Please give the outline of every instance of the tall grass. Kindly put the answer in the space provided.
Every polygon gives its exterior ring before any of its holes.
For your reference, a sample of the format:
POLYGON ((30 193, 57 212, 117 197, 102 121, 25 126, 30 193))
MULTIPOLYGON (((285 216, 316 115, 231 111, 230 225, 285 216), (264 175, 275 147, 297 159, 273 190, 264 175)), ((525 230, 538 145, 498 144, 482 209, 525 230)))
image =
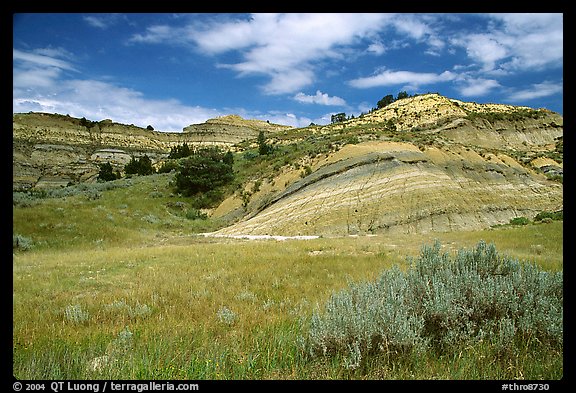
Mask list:
POLYGON ((101 195, 94 200, 80 191, 53 198, 41 197, 31 202, 20 194, 13 210, 13 376, 22 379, 309 379, 374 378, 399 379, 562 378, 563 369, 561 346, 545 351, 533 342, 515 342, 514 355, 494 360, 494 347, 487 340, 465 343, 456 351, 439 352, 430 351, 402 358, 383 353, 366 356, 353 344, 330 357, 311 357, 307 341, 314 312, 329 304, 332 295, 364 282, 375 282, 385 271, 409 272, 410 264, 406 256, 418 257, 421 245, 439 238, 446 253, 473 246, 481 239, 495 243, 500 253, 533 262, 546 271, 555 272, 563 270, 562 221, 463 233, 332 238, 278 242, 203 238, 195 233, 217 229, 222 223, 212 220, 191 220, 185 217, 190 201, 166 191, 170 176, 166 174, 132 179, 130 186, 97 190, 101 195))
POLYGON ((58 378, 63 379, 105 378, 132 379, 224 379, 425 378, 508 378, 512 375, 528 378, 556 378, 562 375, 561 349, 548 352, 543 360, 534 357, 531 349, 519 353, 513 368, 506 361, 482 365, 482 375, 477 371, 482 359, 493 355, 492 348, 473 342, 470 347, 462 347, 462 355, 425 353, 409 363, 384 355, 361 361, 359 367, 350 367, 353 360, 348 354, 338 355, 332 359, 310 358, 305 339, 309 333, 309 322, 315 310, 326 305, 333 293, 344 290, 353 283, 373 281, 394 266, 403 271, 409 270, 409 263, 387 247, 387 239, 378 237, 279 242, 271 241, 218 241, 189 237, 186 244, 61 250, 52 249, 23 251, 15 254, 13 277, 14 376, 24 379, 58 378), (126 345, 117 350, 118 339, 130 332, 126 345))
MULTIPOLYGON (((352 255, 309 256, 311 244, 304 242, 277 243, 268 241, 254 242, 210 243, 198 238, 193 244, 139 248, 114 248, 60 252, 52 251, 18 253, 14 260, 14 327, 16 347, 15 375, 21 378, 40 378, 53 372, 55 361, 65 378, 89 378, 93 376, 81 368, 64 366, 72 361, 67 356, 81 357, 86 367, 94 359, 106 355, 105 347, 127 326, 134 334, 134 345, 129 356, 114 362, 113 373, 122 378, 150 377, 152 370, 165 368, 177 360, 167 358, 182 352, 177 369, 182 377, 223 378, 243 374, 234 365, 242 366, 242 359, 252 359, 245 376, 272 377, 280 360, 276 358, 273 337, 279 340, 277 346, 295 345, 300 332, 293 330, 310 311, 313 305, 326 299, 332 289, 344 286, 350 280, 373 277, 378 271, 389 267, 393 261, 371 256, 357 259, 352 255), (38 366, 38 352, 54 354, 49 363, 38 366), (205 370, 210 364, 229 364, 229 368, 205 370), (201 362, 203 371, 180 362, 201 362), (144 373, 141 362, 156 359, 144 373)), ((294 347, 282 356, 296 351, 298 347, 294 347)))
POLYGON ((172 178, 171 174, 158 174, 154 175, 117 180, 105 183, 84 184, 56 190, 36 196, 22 193, 14 193, 13 231, 32 241, 37 249, 51 248, 55 249, 100 246, 100 247, 157 243, 168 237, 213 231, 225 224, 217 220, 190 219, 187 214, 191 207, 191 200, 172 193, 168 185, 172 178), (96 192, 99 198, 91 198, 96 192))

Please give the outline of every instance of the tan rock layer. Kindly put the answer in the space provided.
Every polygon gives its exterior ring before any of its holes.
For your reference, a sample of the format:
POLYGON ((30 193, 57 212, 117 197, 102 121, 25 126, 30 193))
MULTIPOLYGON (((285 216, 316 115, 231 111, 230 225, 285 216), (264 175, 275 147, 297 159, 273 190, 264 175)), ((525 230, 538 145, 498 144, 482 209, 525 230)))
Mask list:
POLYGON ((366 160, 364 165, 347 166, 345 171, 333 171, 333 176, 317 177, 318 181, 310 181, 296 192, 277 197, 276 201, 251 218, 220 231, 219 234, 268 235, 341 235, 363 233, 450 231, 485 228, 495 224, 502 224, 519 215, 532 217, 540 211, 561 209, 563 205, 562 186, 520 168, 501 163, 477 162, 473 164, 461 160, 461 154, 446 152, 440 160, 436 151, 431 151, 430 155, 423 153, 420 160, 405 160, 399 152, 393 153, 395 158, 386 160, 366 160))
POLYGON ((276 132, 293 128, 255 120, 246 120, 234 115, 210 120, 205 123, 187 127, 184 132, 163 132, 153 131, 131 125, 118 124, 108 120, 93 122, 89 128, 78 119, 56 114, 29 113, 13 115, 13 189, 45 188, 58 187, 71 183, 94 180, 97 176, 100 163, 110 162, 114 168, 121 171, 132 156, 139 157, 145 154, 149 156, 154 164, 159 165, 168 155, 172 147, 186 142, 192 146, 218 146, 232 150, 234 144, 244 140, 257 137, 260 130, 267 132, 276 132))

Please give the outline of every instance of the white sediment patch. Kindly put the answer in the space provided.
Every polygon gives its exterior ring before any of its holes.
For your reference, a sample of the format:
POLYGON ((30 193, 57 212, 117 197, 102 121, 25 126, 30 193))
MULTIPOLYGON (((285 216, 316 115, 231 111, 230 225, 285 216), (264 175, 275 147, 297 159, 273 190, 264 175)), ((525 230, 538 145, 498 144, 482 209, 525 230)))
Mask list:
POLYGON ((321 236, 314 236, 310 235, 306 236, 290 236, 268 235, 253 235, 231 234, 205 233, 202 233, 206 237, 229 238, 237 239, 258 240, 274 240, 278 241, 295 240, 310 240, 319 238, 321 236))

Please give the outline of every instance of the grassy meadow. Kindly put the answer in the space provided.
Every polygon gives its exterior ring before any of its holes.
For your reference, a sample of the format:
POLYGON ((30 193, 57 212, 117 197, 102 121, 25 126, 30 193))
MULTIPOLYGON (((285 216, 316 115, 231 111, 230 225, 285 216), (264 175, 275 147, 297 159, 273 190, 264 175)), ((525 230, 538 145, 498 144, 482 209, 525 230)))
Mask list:
POLYGON ((438 239, 447 252, 473 247, 479 240, 494 243, 499 253, 534 262, 547 272, 563 271, 563 226, 561 221, 520 226, 507 226, 481 231, 421 235, 367 236, 305 240, 240 240, 205 237, 197 233, 213 231, 225 223, 187 218, 187 200, 167 192, 170 175, 156 175, 112 182, 105 188, 30 200, 20 196, 13 208, 13 235, 20 240, 13 253, 13 375, 20 379, 466 379, 560 379, 563 375, 563 349, 546 348, 536 342, 514 345, 517 350, 504 356, 496 356, 493 348, 484 342, 463 345, 458 351, 442 354, 428 353, 403 357, 380 355, 368 358, 359 369, 347 367, 343 357, 312 357, 306 347, 310 318, 316 310, 322 309, 333 293, 344 290, 354 283, 372 281, 391 267, 408 268, 407 256, 417 257, 423 245, 438 239))

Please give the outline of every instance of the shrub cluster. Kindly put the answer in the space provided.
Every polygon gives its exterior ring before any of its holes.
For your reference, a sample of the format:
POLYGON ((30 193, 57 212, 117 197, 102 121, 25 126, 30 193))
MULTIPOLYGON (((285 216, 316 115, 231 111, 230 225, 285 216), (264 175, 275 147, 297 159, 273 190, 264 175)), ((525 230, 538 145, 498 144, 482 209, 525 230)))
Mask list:
POLYGON ((173 146, 169 154, 168 158, 171 159, 175 159, 184 158, 189 156, 193 154, 193 149, 192 151, 186 142, 185 142, 181 145, 173 146))
POLYGON ((481 119, 485 119, 489 121, 519 121, 529 119, 538 119, 545 116, 545 112, 533 109, 518 109, 518 110, 507 112, 469 112, 466 117, 466 118, 470 120, 481 119))
POLYGON ((535 222, 548 220, 557 221, 562 221, 563 219, 563 210, 559 210, 553 212, 543 211, 537 214, 534 218, 535 222))
MULTIPOLYGON (((552 212, 546 211, 542 211, 535 216, 533 220, 534 223, 546 223, 554 221, 563 221, 563 210, 559 210, 552 212)), ((514 217, 509 221, 509 225, 527 225, 532 223, 532 221, 524 216, 514 217)))
POLYGON ((98 199, 102 196, 102 192, 119 188, 125 188, 132 185, 131 179, 124 179, 111 182, 84 183, 80 183, 76 185, 71 185, 66 187, 43 190, 35 190, 13 191, 13 207, 30 207, 35 205, 41 200, 51 198, 65 198, 77 195, 83 195, 89 200, 94 200, 98 199))
POLYGON ((441 354, 472 343, 488 342, 497 353, 509 351, 517 339, 527 343, 538 343, 555 347, 563 347, 563 272, 543 272, 536 265, 499 256, 494 245, 482 241, 472 250, 460 250, 454 258, 440 251, 440 243, 423 247, 420 255, 405 273, 396 267, 384 272, 377 281, 350 285, 349 289, 333 294, 323 312, 316 311, 311 318, 307 347, 312 356, 333 356, 341 353, 349 367, 356 368, 362 359, 378 353, 403 355, 433 350, 441 354))
POLYGON ((13 234, 13 250, 21 250, 26 251, 30 250, 33 246, 34 243, 33 243, 32 239, 16 233, 17 234, 13 234))
POLYGON ((228 184, 234 180, 233 163, 233 156, 231 152, 225 153, 215 148, 205 148, 197 151, 192 155, 179 161, 174 183, 177 192, 187 196, 195 196, 194 207, 198 209, 212 206, 218 203, 223 197, 222 187, 228 184))
POLYGON ((73 305, 68 305, 65 310, 65 320, 75 323, 81 323, 85 322, 89 319, 90 315, 88 311, 83 310, 81 305, 77 304, 73 305))
POLYGON ((150 175, 156 172, 152 164, 151 159, 146 155, 145 155, 137 159, 135 157, 131 157, 131 161, 126 164, 124 168, 126 175, 131 175, 135 174, 143 176, 150 175))
POLYGON ((108 162, 100 164, 99 165, 99 173, 97 179, 99 180, 106 181, 110 181, 122 178, 119 172, 119 171, 114 172, 112 165, 108 162))

